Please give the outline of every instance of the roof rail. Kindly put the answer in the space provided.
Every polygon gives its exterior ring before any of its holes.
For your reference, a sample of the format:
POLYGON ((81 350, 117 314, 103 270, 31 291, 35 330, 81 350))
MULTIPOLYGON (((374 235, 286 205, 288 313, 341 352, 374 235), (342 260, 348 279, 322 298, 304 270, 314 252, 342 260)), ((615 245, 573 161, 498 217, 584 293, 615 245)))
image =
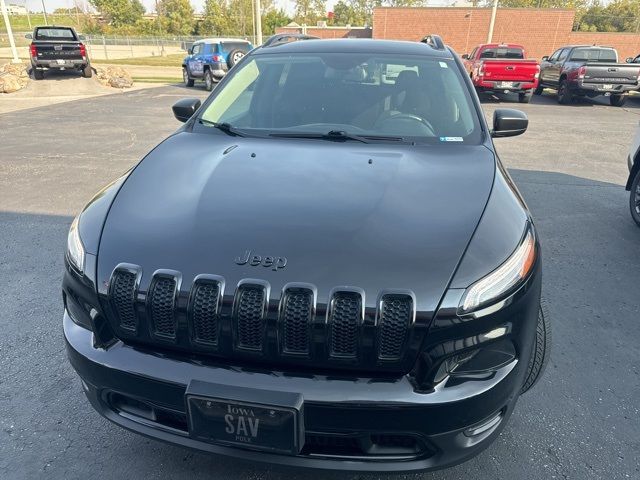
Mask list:
POLYGON ((428 45, 437 50, 445 50, 445 46, 443 41, 441 37, 440 36, 435 34, 431 34, 424 37, 421 41, 421 43, 424 43, 428 45))
POLYGON ((260 47, 271 47, 292 42, 297 41, 304 40, 308 40, 319 39, 319 37, 312 36, 300 33, 283 33, 279 34, 276 34, 268 38, 260 47))

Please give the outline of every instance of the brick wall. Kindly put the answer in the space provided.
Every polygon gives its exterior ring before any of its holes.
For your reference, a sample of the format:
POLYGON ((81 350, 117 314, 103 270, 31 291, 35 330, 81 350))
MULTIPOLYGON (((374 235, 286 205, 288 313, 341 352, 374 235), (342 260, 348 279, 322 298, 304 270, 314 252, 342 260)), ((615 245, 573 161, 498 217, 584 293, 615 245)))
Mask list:
MULTIPOLYGON (((325 39, 344 38, 372 38, 372 32, 371 28, 357 27, 306 27, 306 34, 309 35, 325 39)), ((276 27, 276 33, 302 33, 302 27, 276 27)))
MULTIPOLYGON (((430 33, 440 34, 445 42, 461 54, 468 53, 477 45, 486 42, 490 23, 491 9, 487 8, 383 8, 374 9, 373 22, 373 38, 384 39, 418 40, 430 33)), ((529 57, 537 58, 551 54, 554 49, 567 43, 573 24, 575 12, 571 10, 549 9, 512 9, 504 8, 498 10, 494 27, 493 42, 500 42, 522 44, 525 48, 529 57)))

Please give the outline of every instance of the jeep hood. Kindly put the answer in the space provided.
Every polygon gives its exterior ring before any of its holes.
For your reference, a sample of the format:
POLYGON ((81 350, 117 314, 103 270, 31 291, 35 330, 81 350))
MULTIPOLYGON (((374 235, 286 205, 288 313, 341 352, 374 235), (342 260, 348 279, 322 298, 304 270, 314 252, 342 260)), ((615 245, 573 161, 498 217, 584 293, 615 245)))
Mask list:
POLYGON ((433 146, 388 145, 296 139, 257 139, 183 132, 170 137, 149 154, 130 175, 115 198, 105 223, 98 254, 98 285, 104 288, 115 266, 122 262, 142 266, 143 275, 140 287, 145 291, 155 270, 172 269, 182 274, 182 290, 187 292, 195 275, 206 273, 225 277, 227 294, 232 294, 239 281, 250 278, 269 281, 272 299, 277 299, 283 286, 290 282, 307 282, 317 287, 319 304, 326 302, 332 289, 341 285, 363 288, 367 305, 372 306, 381 290, 401 289, 415 292, 418 310, 434 312, 480 219, 492 188, 495 166, 493 152, 482 146, 443 145, 433 146), (285 268, 235 263, 248 252, 261 257, 287 258, 285 268))

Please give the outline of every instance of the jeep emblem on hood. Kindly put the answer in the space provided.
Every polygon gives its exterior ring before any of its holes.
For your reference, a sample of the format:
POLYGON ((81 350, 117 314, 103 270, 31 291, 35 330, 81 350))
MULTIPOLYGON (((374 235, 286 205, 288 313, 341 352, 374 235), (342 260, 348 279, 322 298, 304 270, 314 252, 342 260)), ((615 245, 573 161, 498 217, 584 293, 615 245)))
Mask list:
POLYGON ((250 250, 246 250, 242 256, 236 257, 235 264, 242 265, 248 264, 252 266, 256 266, 261 265, 268 268, 271 267, 274 272, 285 267, 287 263, 287 259, 283 257, 268 256, 252 255, 250 250))

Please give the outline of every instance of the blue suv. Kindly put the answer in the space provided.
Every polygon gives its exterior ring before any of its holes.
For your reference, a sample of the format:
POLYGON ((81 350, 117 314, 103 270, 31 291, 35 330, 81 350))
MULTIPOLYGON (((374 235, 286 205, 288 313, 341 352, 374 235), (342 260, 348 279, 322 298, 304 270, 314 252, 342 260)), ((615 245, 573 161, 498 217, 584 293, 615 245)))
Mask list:
POLYGON ((229 69, 239 62, 253 47, 251 43, 245 40, 235 39, 211 38, 197 41, 188 49, 189 54, 183 61, 182 69, 184 82, 187 87, 193 87, 195 80, 203 80, 208 91, 212 90, 215 83, 221 80, 229 69))

